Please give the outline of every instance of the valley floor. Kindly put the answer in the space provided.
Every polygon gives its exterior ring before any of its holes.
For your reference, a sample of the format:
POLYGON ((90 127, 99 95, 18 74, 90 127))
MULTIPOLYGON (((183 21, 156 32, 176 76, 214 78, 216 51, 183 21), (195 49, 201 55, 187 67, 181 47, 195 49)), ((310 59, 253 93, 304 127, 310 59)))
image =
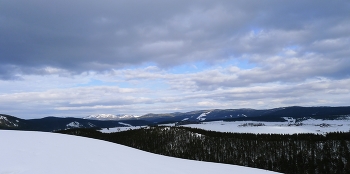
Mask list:
MULTIPOLYGON (((192 124, 182 125, 182 126, 220 132, 245 133, 266 134, 288 134, 305 133, 309 133, 322 134, 332 132, 350 132, 350 117, 347 117, 341 120, 332 120, 310 119, 296 122, 296 119, 292 119, 284 118, 288 121, 284 122, 270 122, 244 121, 226 122, 222 121, 204 122, 200 124, 192 124)), ((116 128, 104 129, 100 131, 105 133, 125 131, 132 129, 138 129, 142 127, 118 127, 116 128)), ((174 124, 167 124, 163 126, 174 126, 174 124)))
POLYGON ((310 120, 305 120, 298 123, 294 123, 293 121, 289 122, 261 122, 247 121, 225 122, 220 121, 212 122, 205 122, 201 124, 195 124, 183 125, 183 126, 221 132, 246 133, 274 134, 288 134, 305 133, 309 133, 322 134, 332 132, 346 132, 350 131, 350 119, 344 120, 322 120, 308 119, 310 120))

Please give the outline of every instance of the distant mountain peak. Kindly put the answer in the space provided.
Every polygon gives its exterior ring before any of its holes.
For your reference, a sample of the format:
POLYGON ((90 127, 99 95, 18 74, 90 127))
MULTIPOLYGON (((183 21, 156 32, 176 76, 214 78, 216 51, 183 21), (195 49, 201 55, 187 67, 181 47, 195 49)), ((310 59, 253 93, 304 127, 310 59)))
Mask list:
POLYGON ((86 117, 83 118, 85 119, 102 120, 114 120, 131 119, 137 118, 140 116, 135 115, 119 114, 121 115, 107 114, 92 114, 94 115, 90 115, 86 117))

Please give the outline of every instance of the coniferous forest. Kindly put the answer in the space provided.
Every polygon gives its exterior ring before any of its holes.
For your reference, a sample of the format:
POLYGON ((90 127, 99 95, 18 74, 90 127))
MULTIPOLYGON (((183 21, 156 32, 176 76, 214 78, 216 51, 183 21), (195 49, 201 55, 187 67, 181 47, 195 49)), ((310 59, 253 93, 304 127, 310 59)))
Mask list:
POLYGON ((350 132, 344 133, 329 133, 325 135, 305 134, 284 135, 272 134, 260 134, 224 133, 184 127, 152 127, 113 133, 104 133, 91 129, 72 129, 57 132, 62 133, 93 138, 109 141, 158 154, 194 160, 214 162, 232 164, 264 169, 290 174, 328 174, 332 173, 343 174, 350 173, 350 132))

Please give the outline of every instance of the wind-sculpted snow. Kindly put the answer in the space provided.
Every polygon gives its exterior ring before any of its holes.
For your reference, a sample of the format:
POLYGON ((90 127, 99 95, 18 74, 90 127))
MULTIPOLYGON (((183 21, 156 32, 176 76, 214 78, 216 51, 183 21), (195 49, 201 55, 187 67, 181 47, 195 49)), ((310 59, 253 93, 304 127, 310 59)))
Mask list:
POLYGON ((90 174, 103 173, 107 174, 111 173, 134 174, 210 174, 214 173, 223 174, 230 174, 234 173, 245 174, 260 174, 275 173, 275 172, 232 165, 196 161, 181 159, 154 154, 116 144, 103 141, 80 137, 67 135, 50 133, 0 130, 0 139, 5 140, 0 143, 0 148, 2 151, 0 157, 0 174, 81 174, 79 173, 90 174))

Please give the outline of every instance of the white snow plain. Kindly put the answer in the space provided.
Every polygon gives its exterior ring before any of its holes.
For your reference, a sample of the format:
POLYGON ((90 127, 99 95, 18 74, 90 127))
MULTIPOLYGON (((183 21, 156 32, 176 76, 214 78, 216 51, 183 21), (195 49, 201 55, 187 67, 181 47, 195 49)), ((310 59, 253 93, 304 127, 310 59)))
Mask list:
MULTIPOLYGON (((299 122, 299 124, 295 124, 295 119, 284 118, 288 121, 286 122, 268 122, 244 121, 226 122, 222 121, 204 122, 200 124, 194 124, 182 125, 180 126, 196 128, 220 132, 243 133, 266 134, 287 134, 306 133, 323 134, 331 132, 350 132, 350 116, 342 120, 329 120, 313 119, 309 119, 299 122), (260 123, 264 126, 249 126, 248 124, 256 125, 260 123), (247 124, 248 126, 241 126, 247 124)), ((131 127, 119 127, 107 129, 102 129, 101 132, 105 133, 118 132, 141 128, 146 126, 133 126, 131 127)), ((173 126, 176 124, 164 124, 160 126, 173 126)))
POLYGON ((237 173, 244 174, 260 174, 277 173, 270 171, 239 166, 215 163, 188 160, 170 157, 154 154, 117 144, 99 140, 75 136, 52 133, 38 132, 20 131, 0 130, 0 138, 2 141, 0 144, 1 153, 0 158, 0 174, 80 174, 78 173, 91 174, 101 173, 108 174, 112 173, 133 174, 210 174, 214 173, 227 174, 237 173))
POLYGON ((222 132, 242 133, 269 134, 288 134, 305 133, 309 133, 322 134, 332 132, 350 132, 350 119, 348 118, 343 120, 330 120, 310 119, 302 121, 298 124, 294 124, 294 120, 290 120, 287 122, 264 122, 246 121, 226 122, 220 121, 208 122, 204 122, 201 124, 196 124, 182 125, 182 126, 202 129, 207 130, 222 132), (256 125, 260 123, 265 124, 262 126, 249 126, 249 123, 256 125), (248 126, 243 126, 244 124, 248 124, 248 126))

